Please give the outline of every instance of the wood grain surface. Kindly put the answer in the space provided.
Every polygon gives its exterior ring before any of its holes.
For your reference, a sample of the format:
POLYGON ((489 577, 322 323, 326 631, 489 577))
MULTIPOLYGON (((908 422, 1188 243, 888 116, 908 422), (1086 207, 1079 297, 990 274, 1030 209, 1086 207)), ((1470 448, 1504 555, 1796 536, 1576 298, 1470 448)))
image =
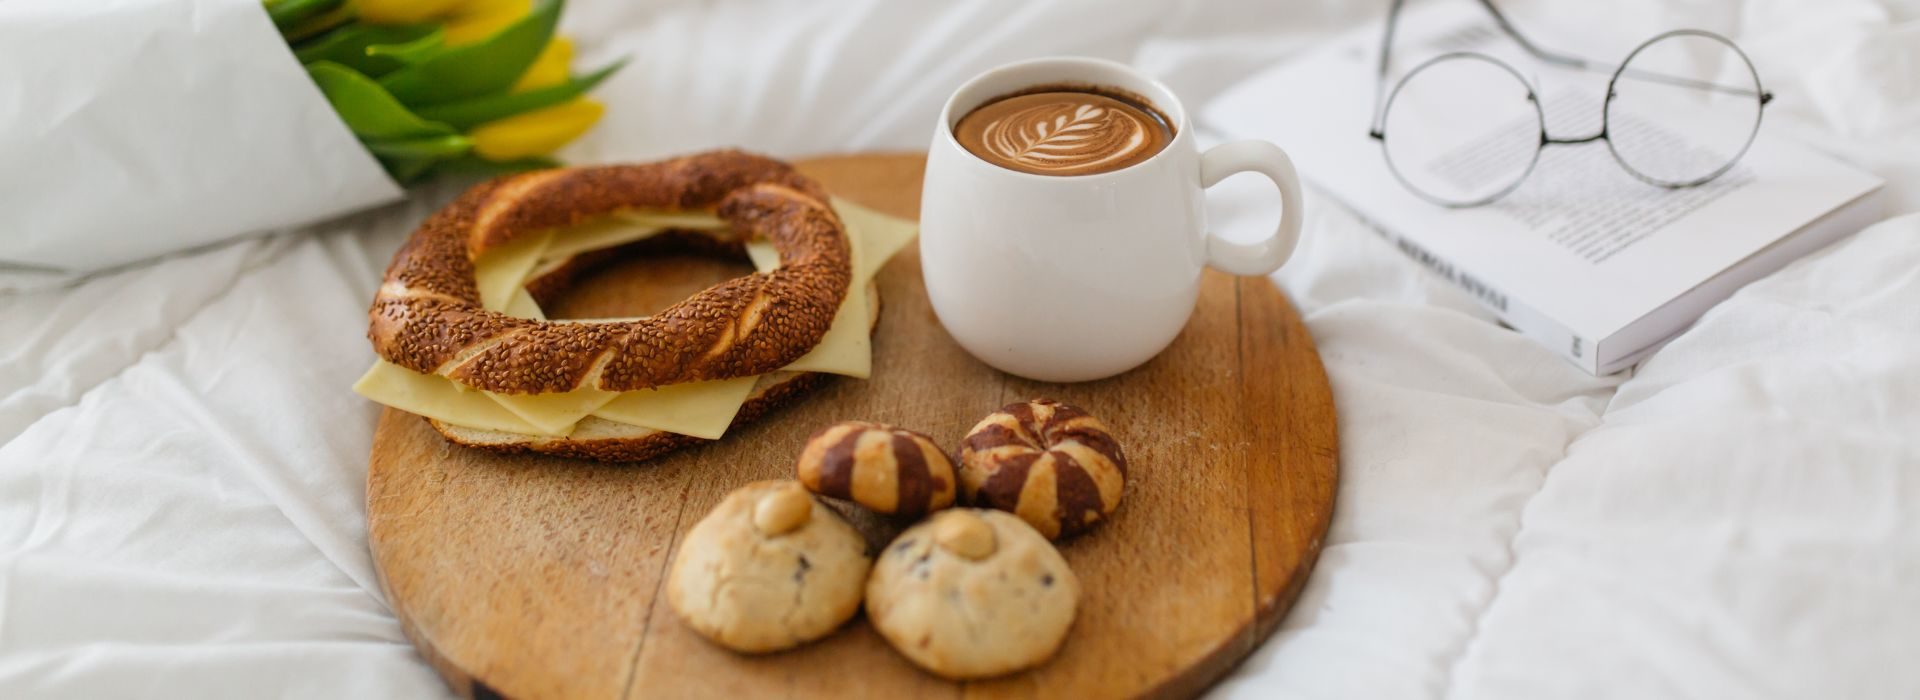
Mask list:
MULTIPOLYGON (((609 465, 537 456, 503 456, 449 445, 419 417, 388 409, 377 424, 367 483, 369 544, 391 607, 420 651, 462 696, 530 698, 762 697, 1180 697, 1196 695, 1234 666, 1277 626, 1304 583, 1330 521, 1337 478, 1335 416, 1329 386, 1311 338, 1291 304, 1268 280, 1207 273, 1196 313, 1176 343, 1148 365, 1113 379, 1067 386, 1007 377, 969 357, 940 328, 921 286, 918 253, 911 245, 879 275, 883 304, 871 380, 836 378, 792 407, 731 431, 722 441, 636 465, 609 465), (792 477, 794 457, 811 431, 841 419, 877 420, 921 430, 951 448, 973 423, 1005 402, 1048 396, 1080 406, 1112 426, 1132 464, 1125 499, 1110 521, 1061 547, 1086 591, 1075 626, 1058 656, 1037 669, 996 680, 955 684, 921 672, 896 655, 860 617, 826 640, 786 652, 749 658, 707 643, 676 619, 659 592, 678 538, 728 491, 751 480, 792 477)), ((750 270, 745 264, 685 256, 623 261, 585 280, 549 312, 556 317, 628 316, 652 312, 710 283, 750 270)), ((801 167, 838 194, 896 215, 917 215, 923 156, 867 155, 808 160, 801 167)))

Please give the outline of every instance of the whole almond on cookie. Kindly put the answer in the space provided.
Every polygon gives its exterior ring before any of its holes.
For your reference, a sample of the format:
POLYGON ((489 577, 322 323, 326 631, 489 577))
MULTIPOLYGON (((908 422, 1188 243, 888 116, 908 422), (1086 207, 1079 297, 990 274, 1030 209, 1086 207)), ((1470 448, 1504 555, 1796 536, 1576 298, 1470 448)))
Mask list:
POLYGON ((828 635, 858 612, 870 566, 866 540, 832 511, 793 481, 762 481, 743 486, 728 495, 681 539, 668 576, 666 590, 670 607, 692 629, 716 643, 736 651, 758 653, 790 648, 828 635))
POLYGON ((992 677, 1036 666, 1050 657, 1061 646, 1076 616, 1081 584, 1057 550, 1027 523, 1006 513, 992 510, 949 509, 903 532, 877 559, 868 582, 866 608, 870 622, 894 648, 918 666, 945 677, 958 680, 992 677))

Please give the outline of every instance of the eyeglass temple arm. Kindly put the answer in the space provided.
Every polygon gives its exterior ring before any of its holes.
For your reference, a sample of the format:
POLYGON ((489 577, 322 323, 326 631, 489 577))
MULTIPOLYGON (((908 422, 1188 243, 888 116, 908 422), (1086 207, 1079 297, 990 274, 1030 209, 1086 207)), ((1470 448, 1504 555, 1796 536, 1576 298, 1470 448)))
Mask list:
POLYGON ((1480 0, 1480 4, 1486 9, 1498 26, 1529 54, 1541 61, 1580 69, 1606 73, 1618 73, 1623 76, 1652 82, 1749 97, 1758 97, 1763 105, 1771 101, 1773 97, 1771 92, 1762 91, 1758 93, 1750 89, 1723 85, 1701 80, 1663 74, 1657 72, 1618 67, 1543 48, 1528 39, 1513 24, 1490 0, 1480 0))
POLYGON ((1384 36, 1381 43, 1377 68, 1377 74, 1374 106, 1372 112, 1373 118, 1370 124, 1369 136, 1375 140, 1384 139, 1381 109, 1385 95, 1391 48, 1399 15, 1407 0, 1391 0, 1388 11, 1384 36))

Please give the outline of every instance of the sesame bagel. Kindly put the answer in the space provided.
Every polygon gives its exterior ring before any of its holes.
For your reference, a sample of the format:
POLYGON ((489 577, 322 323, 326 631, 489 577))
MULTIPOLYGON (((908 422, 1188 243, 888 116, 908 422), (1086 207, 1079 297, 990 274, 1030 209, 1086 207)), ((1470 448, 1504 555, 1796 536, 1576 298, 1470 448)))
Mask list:
MULTIPOLYGON (((547 437, 467 427, 430 419, 429 423, 449 441, 460 445, 506 453, 531 452, 571 458, 616 462, 644 461, 680 449, 711 442, 707 439, 640 427, 591 416, 583 419, 569 435, 562 437, 547 437)), ((778 371, 760 376, 732 421, 733 427, 749 423, 793 402, 829 381, 832 375, 813 372, 778 371)), ((869 333, 878 326, 880 302, 877 286, 868 286, 869 333)))
POLYGON ((379 356, 408 370, 445 377, 467 387, 503 394, 548 394, 588 387, 617 392, 772 373, 808 353, 829 329, 853 279, 848 233, 820 186, 779 161, 736 151, 717 151, 649 164, 566 168, 507 176, 476 186, 424 222, 396 254, 370 309, 369 338, 379 356), (646 318, 611 321, 553 322, 514 317, 484 308, 475 278, 475 259, 523 237, 632 210, 715 213, 728 229, 693 233, 734 245, 759 237, 771 242, 780 255, 779 267, 720 283, 646 318))

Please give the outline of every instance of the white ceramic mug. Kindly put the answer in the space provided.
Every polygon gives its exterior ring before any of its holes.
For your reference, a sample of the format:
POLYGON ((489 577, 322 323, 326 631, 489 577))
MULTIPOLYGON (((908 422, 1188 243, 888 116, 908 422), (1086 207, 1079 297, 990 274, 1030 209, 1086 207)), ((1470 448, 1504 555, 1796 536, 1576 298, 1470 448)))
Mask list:
POLYGON ((947 100, 936 127, 926 169, 920 220, 923 276, 934 310, 949 333, 975 357, 1008 373, 1045 381, 1084 381, 1116 375, 1148 361, 1173 341, 1193 311, 1204 266, 1239 275, 1270 275, 1290 257, 1300 232, 1302 198, 1296 173, 1284 151, 1265 141, 1239 141, 1198 152, 1186 109, 1168 87, 1124 65, 1098 59, 1066 57, 1031 60, 995 68, 967 82, 947 100), (969 152, 954 136, 954 125, 973 109, 997 97, 1031 87, 1057 84, 1109 86, 1147 99, 1176 130, 1171 143, 1147 160, 1118 170, 1078 176, 1037 175, 997 166, 969 152), (1206 231, 1204 189, 1238 172, 1265 174, 1280 190, 1284 214, 1273 236, 1252 245, 1228 241, 1206 231))

